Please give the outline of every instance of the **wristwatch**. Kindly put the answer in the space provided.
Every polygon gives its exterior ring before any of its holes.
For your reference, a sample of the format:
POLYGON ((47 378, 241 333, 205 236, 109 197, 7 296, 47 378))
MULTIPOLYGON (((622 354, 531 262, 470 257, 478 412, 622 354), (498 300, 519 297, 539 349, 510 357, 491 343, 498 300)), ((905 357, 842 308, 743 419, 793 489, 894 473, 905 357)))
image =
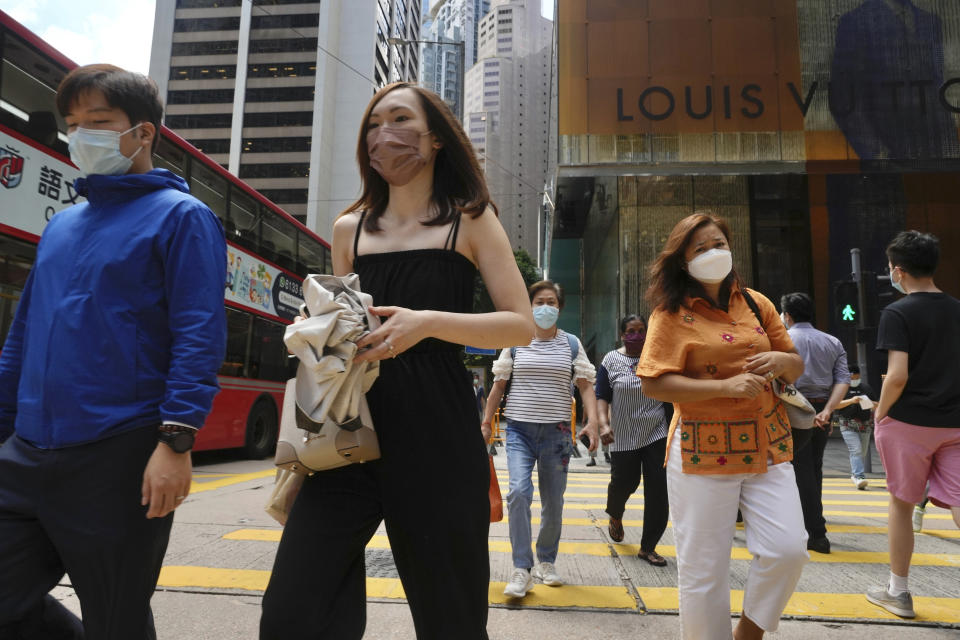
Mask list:
POLYGON ((164 443, 177 453, 184 453, 191 450, 194 444, 195 439, 196 429, 184 426, 167 424, 160 426, 158 430, 158 441, 164 443))

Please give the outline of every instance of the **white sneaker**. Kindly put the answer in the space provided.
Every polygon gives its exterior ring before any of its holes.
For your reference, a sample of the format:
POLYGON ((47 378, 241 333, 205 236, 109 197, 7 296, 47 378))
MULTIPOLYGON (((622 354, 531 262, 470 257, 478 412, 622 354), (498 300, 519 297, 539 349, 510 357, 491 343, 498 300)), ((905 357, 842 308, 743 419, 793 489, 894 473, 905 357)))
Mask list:
POLYGON ((534 585, 533 579, 529 571, 520 568, 516 568, 513 573, 511 578, 504 590, 504 595, 516 598, 523 598, 534 585))
POLYGON ((867 478, 858 478, 855 476, 851 476, 851 479, 855 487, 859 490, 863 490, 867 488, 869 484, 867 478))
POLYGON ((919 506, 915 506, 913 513, 912 520, 913 532, 920 532, 922 528, 923 519, 925 514, 925 510, 919 506))
POLYGON ((557 573, 553 563, 543 562, 533 568, 532 573, 533 577, 540 579, 546 586, 560 586, 564 584, 563 581, 557 573))

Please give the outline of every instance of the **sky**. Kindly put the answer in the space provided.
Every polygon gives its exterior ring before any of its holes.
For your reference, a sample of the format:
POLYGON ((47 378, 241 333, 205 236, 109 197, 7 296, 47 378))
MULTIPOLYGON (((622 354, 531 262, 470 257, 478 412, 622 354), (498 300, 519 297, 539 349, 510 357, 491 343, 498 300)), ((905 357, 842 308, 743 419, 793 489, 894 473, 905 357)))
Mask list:
MULTIPOLYGON (((148 74, 155 5, 155 0, 0 0, 0 8, 78 64, 109 63, 134 71, 148 74)), ((541 0, 543 16, 551 17, 554 0, 541 0)), ((174 0, 160 0, 168 3, 174 0)))
POLYGON ((149 70, 149 61, 154 19, 155 0, 0 0, 0 8, 78 64, 108 63, 146 74, 149 70))

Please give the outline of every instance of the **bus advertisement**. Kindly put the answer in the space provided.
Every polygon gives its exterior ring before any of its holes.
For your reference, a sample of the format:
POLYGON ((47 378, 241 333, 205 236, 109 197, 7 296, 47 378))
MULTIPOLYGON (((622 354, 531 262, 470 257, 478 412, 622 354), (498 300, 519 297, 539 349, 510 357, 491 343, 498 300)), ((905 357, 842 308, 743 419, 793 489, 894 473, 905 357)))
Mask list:
MULTIPOLYGON (((154 167, 168 169, 187 180, 191 193, 205 203, 222 221, 227 241, 228 267, 224 300, 228 331, 226 356, 218 376, 221 390, 195 444, 194 451, 242 447, 249 457, 261 458, 272 454, 276 441, 285 380, 293 376, 293 363, 283 343, 284 328, 294 320, 302 303, 302 280, 306 274, 331 272, 330 245, 291 216, 167 128, 161 126, 161 138, 153 157, 154 167)), ((35 259, 37 243, 47 223, 58 212, 82 200, 74 191, 73 181, 82 174, 68 159, 66 127, 55 106, 56 86, 75 64, 0 10, 0 238, 0 346, 5 340, 28 274, 35 259)))

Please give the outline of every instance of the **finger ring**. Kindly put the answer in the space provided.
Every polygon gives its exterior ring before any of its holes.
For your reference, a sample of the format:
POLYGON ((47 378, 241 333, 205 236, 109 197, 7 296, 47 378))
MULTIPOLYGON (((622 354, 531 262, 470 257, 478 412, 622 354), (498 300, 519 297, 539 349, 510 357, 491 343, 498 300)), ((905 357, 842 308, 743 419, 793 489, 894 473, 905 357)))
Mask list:
POLYGON ((395 350, 394 346, 387 340, 386 339, 382 342, 387 345, 388 351, 391 355, 391 356, 395 358, 396 357, 395 350))
POLYGON ((176 496, 175 499, 177 500, 181 500, 185 499, 186 496, 176 496))
POLYGON ((767 380, 771 380, 775 378, 776 376, 774 372, 772 371, 771 371, 764 375, 767 380))

